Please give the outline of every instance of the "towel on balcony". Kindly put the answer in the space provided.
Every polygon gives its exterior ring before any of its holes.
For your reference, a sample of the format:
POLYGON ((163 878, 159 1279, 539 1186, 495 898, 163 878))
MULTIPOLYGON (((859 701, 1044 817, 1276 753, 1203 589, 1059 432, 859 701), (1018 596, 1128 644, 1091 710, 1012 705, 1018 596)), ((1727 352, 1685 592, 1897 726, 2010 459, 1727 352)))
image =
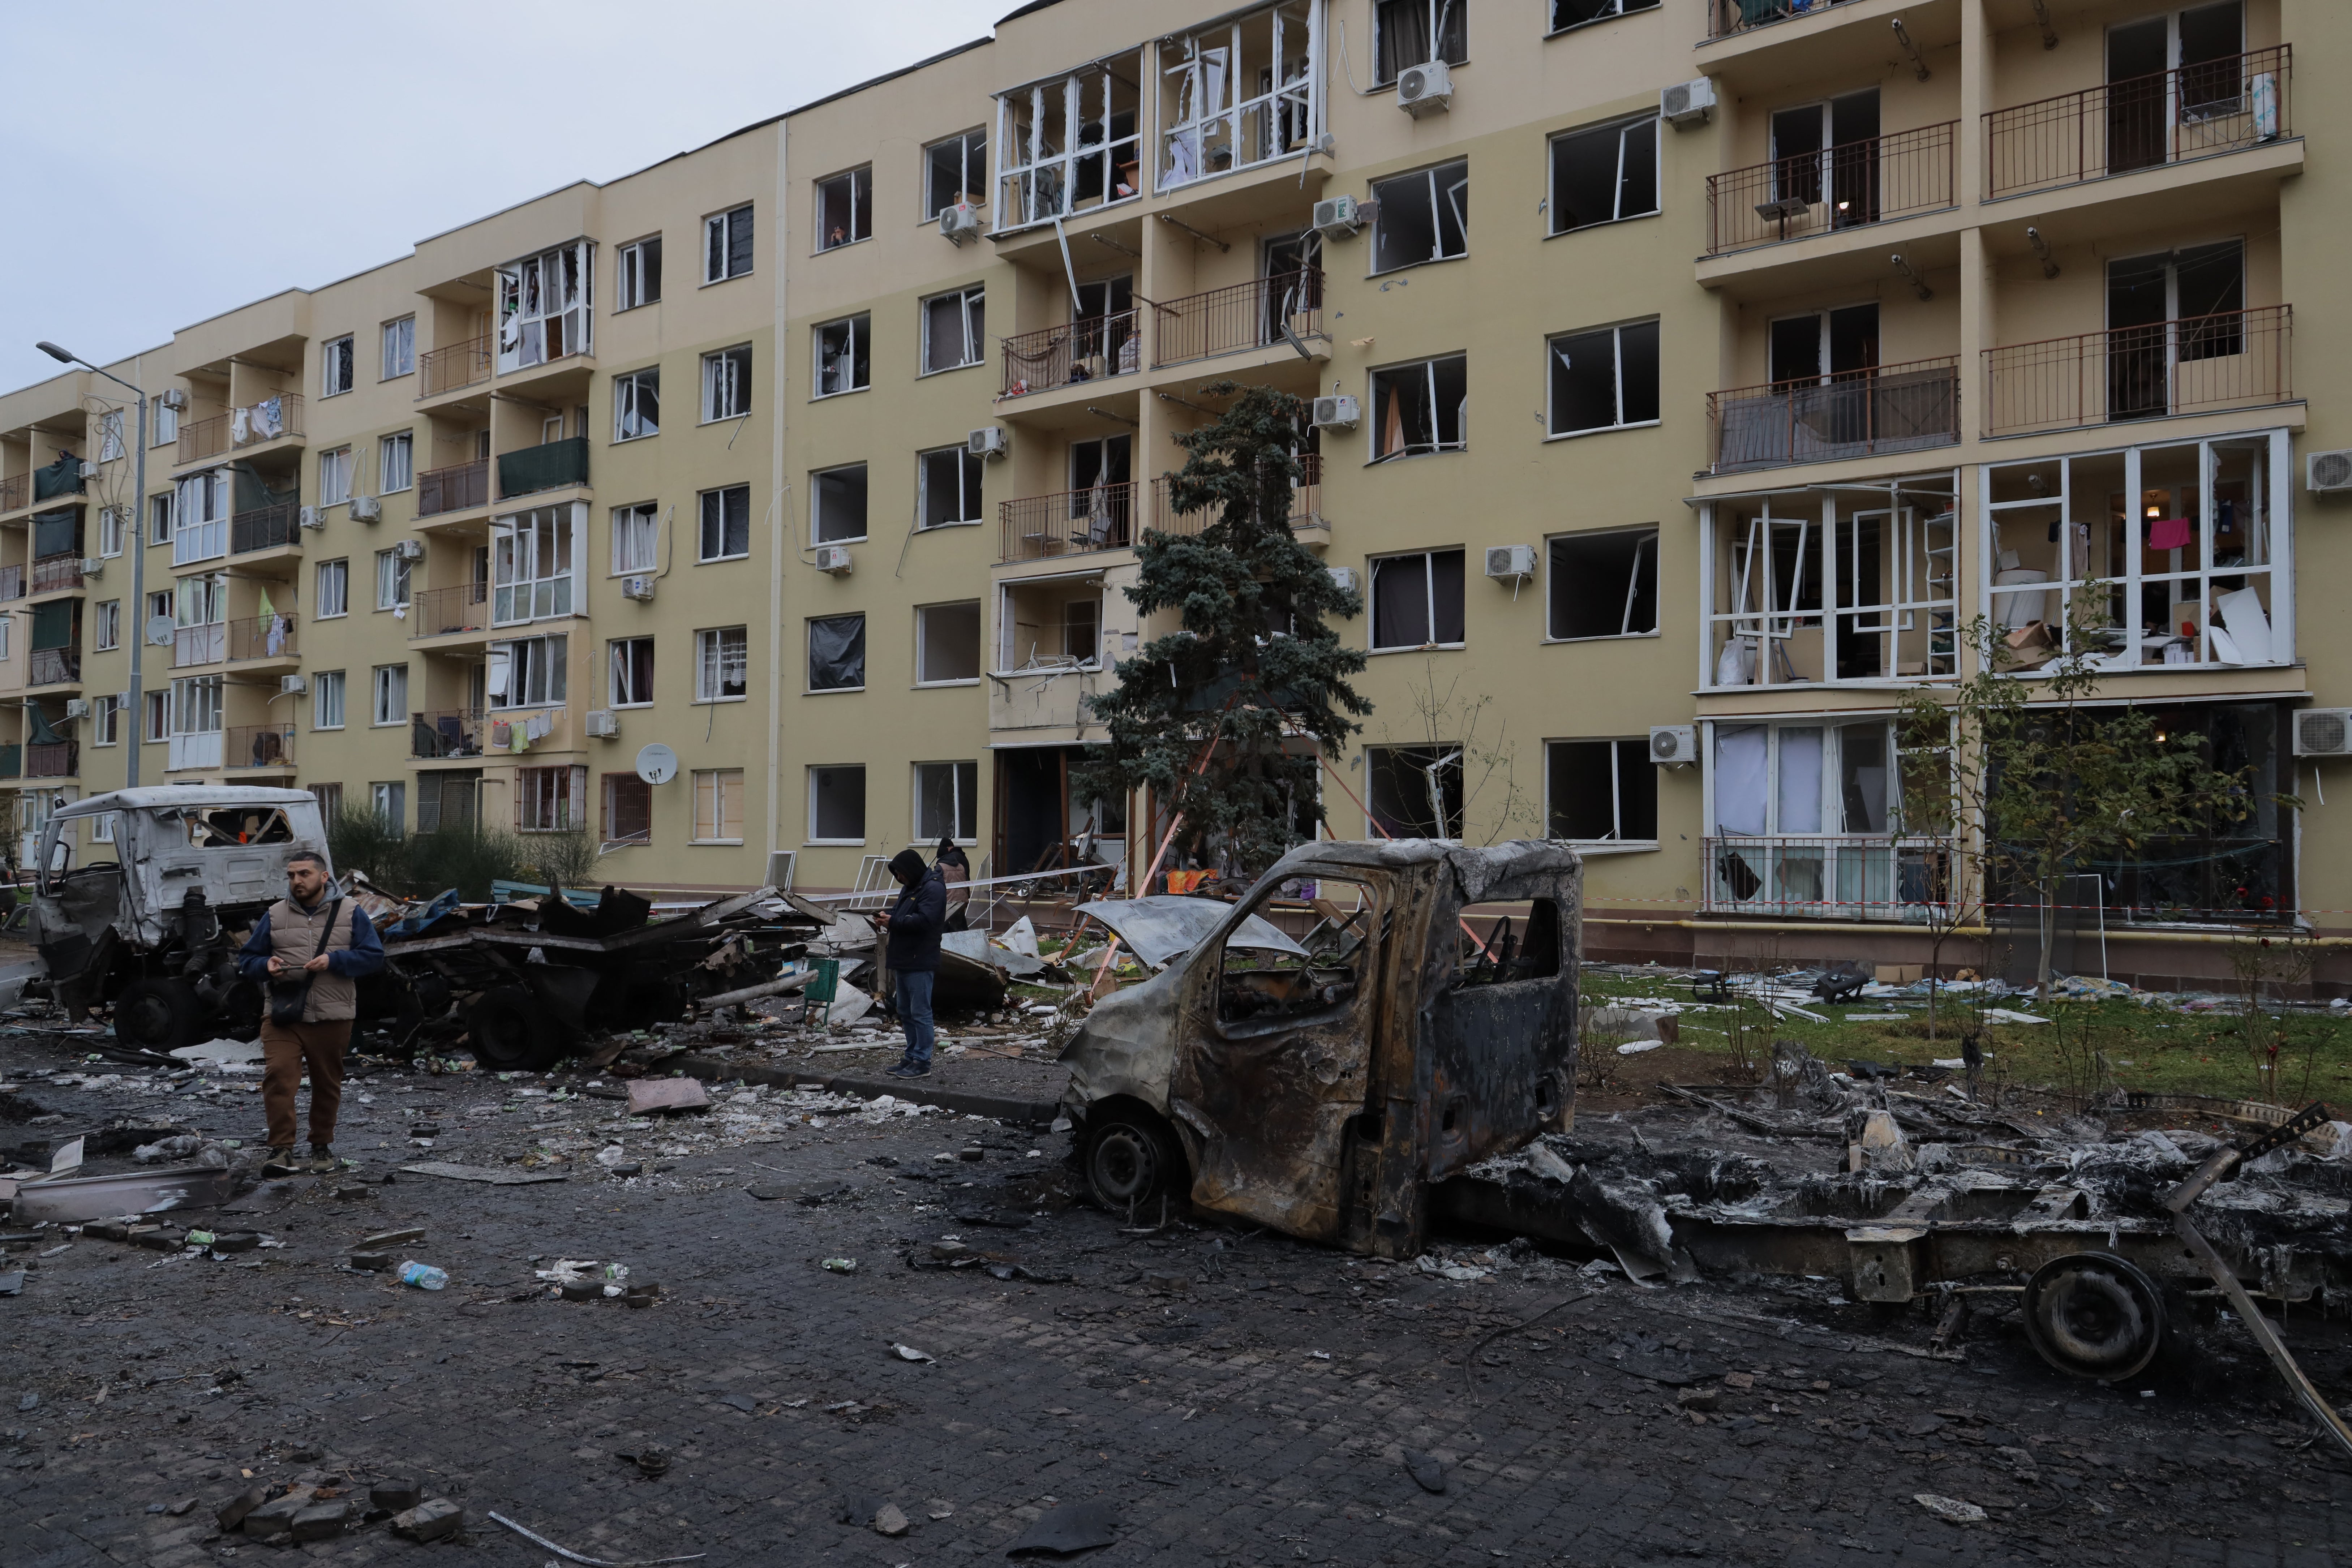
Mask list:
POLYGON ((233 444, 242 446, 250 440, 252 425, 250 409, 240 407, 231 411, 231 432, 233 444))
POLYGON ((252 426, 255 437, 259 439, 272 439, 285 434, 282 399, 274 396, 258 402, 252 409, 252 426))
POLYGON ((549 713, 541 712, 529 716, 524 725, 527 741, 535 742, 547 738, 552 731, 552 716, 549 713))

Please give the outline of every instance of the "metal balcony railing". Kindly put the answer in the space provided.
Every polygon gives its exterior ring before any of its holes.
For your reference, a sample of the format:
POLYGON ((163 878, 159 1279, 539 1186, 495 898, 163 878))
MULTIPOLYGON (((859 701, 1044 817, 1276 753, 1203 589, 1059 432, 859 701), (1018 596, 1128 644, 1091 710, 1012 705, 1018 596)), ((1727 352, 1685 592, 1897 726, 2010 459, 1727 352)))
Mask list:
POLYGON ((472 461, 417 474, 417 506, 419 518, 452 511, 481 507, 488 503, 488 459, 472 461))
POLYGON ((26 567, 21 564, 0 566, 0 603, 26 596, 26 567))
POLYGON ((1136 372, 1139 367, 1141 349, 1139 311, 1131 310, 1114 315, 1084 319, 1061 326, 1008 337, 1002 341, 1003 373, 1001 396, 1011 397, 1136 372))
POLYGON ((1310 268, 1258 279, 1153 305, 1152 365, 1156 368, 1285 342, 1285 330, 1300 338, 1322 332, 1323 279, 1319 269, 1310 268))
POLYGON ((1134 519, 1138 486, 1129 481, 1069 491, 1006 500, 1000 505, 1002 561, 1013 562, 1129 547, 1135 542, 1134 519))
POLYGON ((31 593, 42 593, 82 586, 81 558, 78 553, 69 552, 37 558, 32 563, 31 593))
POLYGON ((2070 184, 2263 144, 2291 135, 2291 46, 2284 45, 2113 82, 1986 114, 1988 195, 1994 197, 2070 184))
POLYGON ((298 656, 298 617, 291 614, 278 614, 227 622, 227 656, 231 662, 294 658, 298 656))
POLYGON ((1708 176, 1709 255, 1811 237, 1957 205, 1957 121, 1873 138, 1708 176))
POLYGON ((26 745, 25 777, 58 778, 75 777, 78 773, 79 752, 78 743, 70 741, 26 745))
POLYGON ((179 626, 174 629, 173 666, 176 668, 198 666, 220 662, 224 659, 226 644, 226 626, 225 622, 179 626))
POLYGON ((1725 836, 1703 838, 1706 913, 1765 915, 1787 918, 1925 923, 1952 896, 1953 850, 1950 840, 1934 837, 1725 836))
POLYGON ((1959 375, 1958 356, 1844 372, 1815 380, 1781 383, 1709 394, 1707 410, 1713 444, 1714 472, 1724 473, 1927 448, 1957 443, 1959 430, 1959 375))
POLYGON ((234 513, 230 524, 230 554, 241 554, 300 543, 299 506, 289 501, 234 513))
POLYGON ((1984 350, 1987 436, 2281 404, 2293 398, 2291 366, 2292 307, 2281 305, 2128 327, 1984 350))
POLYGON ((289 437, 304 437, 304 399, 300 394, 281 393, 205 419, 184 423, 181 428, 176 455, 178 464, 186 464, 289 437))
POLYGON ((456 710, 416 712, 412 715, 412 759, 431 760, 456 757, 478 757, 483 754, 484 716, 480 710, 456 710))
POLYGON ((1848 0, 1707 0, 1709 17, 1708 38, 1719 38, 1832 9, 1848 0))
POLYGON ((413 595, 407 622, 410 640, 484 630, 489 624, 488 595, 487 584, 473 583, 454 586, 425 590, 413 595))
POLYGON ((80 650, 77 647, 32 648, 29 653, 27 682, 29 686, 42 686, 79 681, 81 670, 80 650))
POLYGON ((419 386, 416 396, 421 399, 485 383, 491 378, 493 338, 484 335, 420 354, 418 361, 419 386))
POLYGON ((294 763, 295 727, 289 724, 230 727, 226 732, 225 765, 231 768, 288 768, 294 763))
POLYGON ((20 510, 31 503, 31 474, 19 474, 0 480, 0 512, 20 510))

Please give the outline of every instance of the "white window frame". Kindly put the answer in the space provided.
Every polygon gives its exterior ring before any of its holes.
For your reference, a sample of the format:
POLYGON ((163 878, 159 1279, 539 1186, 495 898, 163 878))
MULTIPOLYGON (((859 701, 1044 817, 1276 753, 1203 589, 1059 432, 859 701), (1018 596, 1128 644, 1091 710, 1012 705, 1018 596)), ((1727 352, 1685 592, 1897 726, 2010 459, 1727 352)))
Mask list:
POLYGON ((347 333, 325 342, 322 345, 322 397, 331 397, 350 393, 355 385, 355 339, 353 334, 347 333))
POLYGON ((491 531, 491 625, 504 626, 572 616, 586 603, 582 544, 586 535, 586 502, 569 502, 495 519, 491 531))
MULTIPOLYGON (((111 651, 121 647, 121 600, 99 601, 93 607, 94 613, 91 631, 93 650, 98 651, 111 651)), ((5 658, 5 648, 0 648, 0 658, 5 658)))
MULTIPOLYGON (((1552 840, 1580 846, 1605 847, 1612 850, 1630 848, 1656 849, 1659 838, 1632 839, 1623 837, 1622 760, 1628 748, 1633 749, 1638 768, 1646 772, 1655 790, 1657 767, 1649 758, 1647 737, 1588 736, 1547 738, 1544 743, 1542 819, 1546 837, 1549 837, 1553 813, 1551 794, 1552 777, 1551 749, 1556 746, 1604 744, 1611 747, 1612 831, 1600 838, 1574 837, 1552 840)), ((1652 807, 1654 824, 1658 799, 1654 792, 1652 807)))
POLYGON ((375 552, 376 570, 375 610, 380 611, 404 610, 413 603, 413 563, 401 554, 395 548, 375 552))
POLYGON ((401 431, 384 435, 378 439, 378 479, 377 490, 379 495, 404 492, 415 487, 414 432, 401 431))
POLYGON ((173 678, 170 687, 167 769, 222 767, 226 735, 223 721, 224 677, 217 676, 173 678))
POLYGON ((594 242, 583 239, 540 252, 494 269, 498 371, 502 374, 560 359, 593 353, 594 242), (550 322, 562 352, 549 353, 550 322))
POLYGON ((871 385, 870 313, 862 312, 817 324, 812 331, 812 401, 867 391, 871 385), (826 332, 837 329, 845 329, 839 361, 849 367, 845 374, 854 378, 860 358, 860 340, 866 340, 865 355, 866 379, 827 389, 824 370, 826 332))
POLYGON ((1388 276, 1422 266, 1467 258, 1466 204, 1455 200, 1458 192, 1465 198, 1469 181, 1468 158, 1455 158, 1421 170, 1409 171, 1370 182, 1370 198, 1381 202, 1383 193, 1412 180, 1425 180, 1430 204, 1433 249, 1431 255, 1397 262, 1388 267, 1380 266, 1380 224, 1385 221, 1391 203, 1383 202, 1366 254, 1368 276, 1388 276), (1444 226, 1441 220, 1441 202, 1454 212, 1463 248, 1451 254, 1443 249, 1444 226), (1459 171, 1459 178, 1440 184, 1441 177, 1459 171))
POLYGON ((315 583, 313 619, 339 618, 348 616, 350 605, 349 575, 350 563, 348 558, 319 563, 315 583))
POLYGON ((369 785, 371 812, 397 837, 404 835, 406 821, 406 781, 373 782, 369 785))
POLYGON ((805 845, 812 847, 832 846, 856 847, 868 843, 871 834, 871 807, 865 787, 870 778, 871 769, 865 763, 810 764, 804 773, 807 807, 805 845), (818 774, 823 773, 844 773, 854 770, 860 774, 860 808, 863 832, 856 837, 820 837, 817 832, 818 774))
POLYGON ((649 366, 614 377, 613 444, 649 438, 659 435, 659 366, 649 366), (653 412, 648 416, 645 408, 648 390, 653 412))
POLYGON ((179 410, 153 398, 149 405, 151 415, 150 447, 158 447, 175 444, 178 437, 179 410))
POLYGON ((1155 184, 1161 192, 1295 157, 1321 130, 1319 5, 1290 0, 1161 41, 1159 103, 1163 121, 1157 142, 1155 184), (1263 16, 1268 25, 1263 54, 1247 47, 1244 29, 1263 16), (1224 164, 1213 170, 1206 167, 1214 150, 1225 153, 1224 164), (1296 64, 1305 68, 1297 76, 1281 75, 1296 64), (1244 98, 1244 82, 1255 91, 1244 98))
POLYGON ((1545 422, 1547 441, 1572 439, 1607 432, 1654 427, 1662 425, 1664 399, 1664 326, 1662 318, 1648 318, 1549 334, 1545 338, 1544 385, 1546 394, 1545 422), (1613 403, 1616 418, 1612 423, 1565 429, 1554 429, 1557 416, 1553 405, 1553 364, 1569 340, 1599 336, 1605 332, 1612 335, 1613 403), (1645 327, 1655 329, 1658 338, 1656 365, 1659 385, 1660 413, 1646 419, 1626 420, 1623 332, 1645 327))
POLYGON ((404 724, 410 721, 408 707, 408 666, 404 662, 373 667, 371 685, 371 727, 381 728, 404 724))
POLYGON ((751 548, 750 488, 746 485, 721 486, 698 492, 697 529, 698 565, 749 558, 751 548), (741 551, 725 551, 727 526, 727 498, 739 492, 742 495, 743 536, 741 551), (709 552, 715 510, 718 543, 723 548, 717 553, 709 552))
POLYGON ((1662 637, 1664 617, 1663 580, 1659 552, 1664 530, 1656 523, 1626 527, 1575 531, 1545 536, 1539 559, 1544 576, 1545 643, 1566 644, 1662 637), (1550 595, 1562 584, 1563 570, 1554 564, 1553 551, 1557 545, 1635 536, 1634 561, 1618 632, 1563 637, 1553 632, 1554 616, 1550 595), (1639 596, 1640 576, 1645 554, 1651 580, 1651 600, 1658 624, 1645 629, 1629 628, 1639 596))
POLYGON ((846 248, 872 238, 873 207, 873 169, 870 163, 838 172, 812 181, 814 213, 813 222, 814 251, 820 254, 846 248), (824 226, 827 188, 845 180, 849 184, 851 221, 849 236, 838 243, 830 243, 824 226), (861 183, 864 189, 863 207, 867 226, 866 233, 856 232, 859 207, 858 192, 861 183))
POLYGON ((863 611, 851 611, 829 616, 808 617, 804 623, 804 668, 807 682, 804 686, 804 695, 827 696, 865 691, 870 676, 871 643, 866 635, 868 618, 863 611), (818 687, 814 685, 814 654, 812 646, 816 625, 847 621, 856 621, 862 647, 859 659, 859 680, 854 685, 818 687))
POLYGON ((656 234, 620 245, 616 252, 615 314, 662 300, 657 280, 647 292, 647 272, 658 272, 663 236, 656 234), (656 259, 654 268, 648 268, 646 263, 648 253, 656 259))
POLYGON ((940 212, 956 203, 954 195, 942 202, 932 187, 933 157, 938 151, 954 143, 963 187, 959 194, 964 202, 976 205, 986 205, 990 175, 986 163, 988 133, 985 127, 976 127, 951 136, 937 139, 921 148, 920 214, 922 222, 935 222, 940 212))
POLYGON ((748 771, 742 768, 693 769, 689 781, 693 792, 689 803, 694 816, 690 825, 691 843, 711 845, 740 845, 745 841, 740 834, 726 836, 729 814, 726 808, 729 782, 731 777, 736 796, 735 818, 739 826, 746 821, 748 771), (710 779, 713 812, 707 825, 701 814, 702 780, 710 779), (710 830, 710 837, 703 835, 706 825, 710 830))
POLYGON ((484 678, 485 707, 495 712, 564 706, 568 700, 569 635, 560 633, 497 641, 488 645, 484 678))
POLYGON ((317 672, 311 679, 312 726, 313 731, 340 731, 347 726, 347 673, 341 670, 317 672))
POLYGON ((1547 139, 1546 148, 1547 213, 1549 236, 1575 234, 1644 217, 1659 216, 1663 211, 1663 118, 1654 111, 1624 119, 1561 130, 1547 139), (1617 172, 1612 186, 1612 216, 1566 228, 1558 226, 1559 205, 1557 184, 1559 143, 1575 139, 1599 136, 1613 131, 1617 136, 1617 172), (1652 138, 1652 203, 1648 207, 1630 212, 1622 210, 1625 150, 1627 134, 1646 122, 1652 138))
POLYGON ((100 508, 99 517, 99 555, 108 558, 120 557, 124 552, 127 529, 123 509, 110 505, 100 508))
POLYGON ((1466 547, 1431 546, 1414 550, 1389 552, 1367 559, 1364 583, 1367 623, 1367 651, 1373 654, 1419 651, 1428 649, 1451 650, 1465 647, 1469 616, 1467 564, 1472 552, 1466 547), (1436 553, 1452 553, 1458 548, 1464 555, 1464 640, 1380 645, 1372 641, 1377 623, 1371 598, 1379 568, 1386 563, 1419 559, 1422 563, 1424 591, 1424 625, 1433 635, 1438 628, 1434 597, 1434 574, 1431 563, 1436 553))
POLYGON ((1098 157, 1102 163, 1102 195, 1091 211, 1142 198, 1143 182, 1126 195, 1116 194, 1113 182, 1121 165, 1133 163, 1141 175, 1141 137, 1150 95, 1139 87, 1150 71, 1153 53, 1147 47, 1130 55, 1112 56, 1074 72, 1033 82, 996 95, 991 149, 993 161, 994 234, 1009 233, 1076 214, 1076 179, 1081 160, 1098 157), (1112 132, 1121 94, 1115 88, 1125 89, 1135 128, 1131 134, 1114 139, 1112 132), (1082 129, 1076 134, 1053 132, 1075 123, 1082 129))
POLYGON ((142 743, 166 743, 170 731, 171 693, 168 688, 148 689, 143 696, 144 712, 142 717, 142 743))
POLYGON ((142 536, 146 545, 162 545, 173 542, 174 536, 174 490, 167 489, 146 497, 145 513, 142 527, 147 531, 142 536))
POLYGON ((932 460, 945 456, 954 458, 957 479, 956 510, 970 510, 971 514, 921 524, 925 531, 981 524, 985 521, 984 484, 984 460, 972 458, 965 443, 918 451, 918 518, 928 519, 931 511, 932 460), (971 479, 975 472, 983 476, 977 486, 971 479))
POLYGON ((1466 414, 1457 409, 1457 438, 1450 443, 1442 439, 1438 416, 1437 366, 1446 361, 1460 360, 1464 363, 1465 405, 1467 399, 1467 351, 1437 354, 1367 371, 1365 415, 1368 445, 1367 466, 1467 449, 1466 414), (1379 378, 1417 370, 1422 372, 1431 416, 1431 444, 1409 442, 1391 454, 1381 452, 1382 410, 1380 406, 1379 378))
POLYGON ((100 462, 119 461, 125 454, 124 415, 121 408, 104 410, 100 416, 100 462))
POLYGON ((644 502, 614 507, 611 512, 610 574, 614 577, 651 573, 656 571, 660 524, 657 502, 644 502))
POLYGON ((934 845, 943 836, 957 845, 974 846, 978 844, 979 795, 978 763, 974 759, 949 761, 918 762, 911 764, 912 797, 910 804, 912 836, 910 842, 920 845, 934 845), (928 832, 922 819, 927 793, 923 777, 926 769, 947 769, 951 782, 950 794, 951 832, 945 836, 928 832), (951 830, 961 826, 966 802, 963 797, 964 768, 973 769, 971 811, 973 834, 966 837, 951 830))
POLYGON ((707 215, 703 220, 703 285, 708 286, 751 275, 756 268, 756 226, 753 203, 746 202, 720 212, 707 215), (751 229, 755 254, 746 258, 740 270, 733 266, 734 232, 739 218, 743 226, 751 229))
POLYGON ((697 629, 695 633, 695 704, 748 701, 748 626, 739 626, 697 629), (726 675, 731 667, 736 671, 739 691, 726 692, 726 675))
POLYGON ((519 767, 513 788, 516 805, 516 832, 526 834, 575 831, 586 827, 586 767, 581 764, 519 767))
POLYGON ((985 284, 973 284, 926 297, 919 303, 920 333, 919 378, 982 365, 986 358, 985 315, 985 284), (961 308, 958 314, 962 328, 962 357, 951 363, 932 365, 932 306, 951 300, 961 300, 961 308))
POLYGON ((701 423, 707 425, 743 417, 751 415, 753 369, 752 344, 745 343, 706 353, 701 358, 701 423))
MULTIPOLYGON (((103 694, 93 700, 93 744, 100 746, 112 746, 121 742, 121 723, 125 694, 103 694)), ((101 821, 93 823, 93 840, 99 842, 111 842, 111 814, 108 814, 101 821), (106 830, 102 836, 99 830, 102 825, 106 830)))
POLYGON ((933 611, 971 607, 976 624, 982 620, 982 601, 970 599, 915 606, 916 646, 913 686, 919 689, 935 689, 978 686, 983 683, 986 663, 984 624, 979 626, 979 641, 974 649, 975 674, 970 677, 927 680, 923 674, 928 663, 926 653, 929 637, 929 616, 933 611))
POLYGON ((383 322, 382 329, 382 362, 381 379, 387 380, 402 378, 414 373, 415 361, 415 316, 412 314, 383 322))
POLYGON ((353 479, 353 447, 346 445, 320 452, 318 461, 318 505, 323 508, 341 504, 350 499, 353 479))
POLYGON ((610 639, 607 643, 607 706, 615 709, 648 708, 656 701, 653 684, 658 667, 654 656, 656 639, 651 636, 610 639), (644 690, 638 690, 634 677, 634 659, 628 651, 643 644, 647 655, 644 690))
POLYGON ((225 557, 227 553, 232 478, 230 470, 224 467, 181 478, 175 483, 172 507, 173 565, 188 564, 225 557))
POLYGON ((871 487, 871 466, 864 462, 851 462, 812 471, 809 477, 809 491, 811 510, 810 546, 864 542, 869 539, 873 518, 871 487), (853 471, 861 471, 866 477, 866 505, 864 524, 858 533, 827 538, 821 535, 824 520, 821 514, 822 482, 827 476, 853 471))

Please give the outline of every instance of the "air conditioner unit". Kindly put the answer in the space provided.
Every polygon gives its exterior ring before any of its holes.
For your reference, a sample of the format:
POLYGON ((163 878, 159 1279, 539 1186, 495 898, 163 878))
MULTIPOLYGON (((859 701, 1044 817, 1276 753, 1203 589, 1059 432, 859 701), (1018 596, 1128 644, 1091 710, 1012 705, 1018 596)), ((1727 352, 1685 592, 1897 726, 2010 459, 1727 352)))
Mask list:
POLYGON ((414 540, 404 540, 394 545, 394 552, 399 559, 411 562, 421 560, 425 553, 425 547, 421 542, 414 540))
POLYGON ((1711 79, 1701 78, 1663 89, 1661 96, 1662 117, 1678 128, 1688 124, 1707 122, 1717 100, 1711 79))
POLYGON ((281 675, 280 681, 280 695, 299 695, 307 693, 307 678, 301 674, 281 675))
POLYGON ((848 574, 852 570, 853 563, 851 551, 846 546, 826 545, 815 549, 815 567, 822 572, 836 574, 848 574))
POLYGON ((1351 395, 1318 395, 1313 401, 1311 423, 1317 428, 1354 428, 1359 422, 1360 416, 1358 400, 1351 395))
POLYGON ((968 454, 986 458, 1004 457, 1009 451, 1009 435, 1002 426, 989 426, 971 430, 967 438, 968 454))
POLYGON ((2294 752, 2296 756, 2326 757, 2352 755, 2352 708, 2311 708, 2294 712, 2294 752))
POLYGON ((621 590, 625 599, 640 602, 651 602, 655 596, 656 578, 650 574, 635 574, 625 577, 622 582, 621 590))
POLYGON ((939 228, 943 237, 960 246, 968 238, 977 238, 982 231, 981 215, 977 207, 969 202, 960 202, 943 208, 939 215, 939 228))
POLYGON ((2352 450, 2313 451, 2306 455, 2306 486, 2314 492, 2330 492, 2352 489, 2352 450))
POLYGON ((1312 227, 1326 239, 1340 239, 1353 237, 1370 221, 1374 206, 1370 202, 1360 202, 1354 195, 1344 195, 1320 200, 1314 204, 1312 227))
POLYGON ((382 518, 382 504, 380 497, 356 495, 349 498, 349 514, 355 521, 365 522, 374 522, 382 518))
POLYGON ((1359 574, 1355 568, 1344 566, 1326 568, 1334 584, 1345 591, 1352 592, 1359 590, 1359 574))
POLYGON ((86 699, 75 698, 67 700, 65 706, 65 717, 68 720, 77 720, 89 718, 90 711, 90 702, 86 699))
POLYGON ((312 530, 323 529, 325 522, 320 509, 313 506, 303 506, 299 509, 298 521, 299 528, 312 530))
POLYGON ((1485 552, 1485 574, 1488 578, 1523 580, 1535 575, 1537 562, 1535 547, 1524 544, 1488 547, 1485 552))
POLYGON ((100 557, 81 558, 79 564, 80 574, 85 579, 101 576, 105 563, 104 558, 100 557))
POLYGON ((1651 726, 1649 748, 1651 760, 1660 765, 1678 767, 1694 765, 1698 759, 1697 729, 1693 725, 1651 726))
POLYGON ((608 709, 588 710, 584 716, 584 732, 591 737, 608 739, 616 738, 619 732, 618 714, 614 710, 608 709))
POLYGON ((177 412, 184 412, 189 407, 189 398, 186 391, 175 388, 163 391, 157 400, 163 407, 177 412))
POLYGON ((1397 100, 1399 107, 1417 119, 1431 113, 1445 111, 1449 108, 1452 92, 1449 68, 1444 60, 1434 60, 1428 63, 1406 68, 1399 73, 1397 83, 1397 100))
POLYGON ((84 460, 79 464, 79 473, 80 478, 85 480, 97 478, 99 474, 99 465, 93 461, 84 460))

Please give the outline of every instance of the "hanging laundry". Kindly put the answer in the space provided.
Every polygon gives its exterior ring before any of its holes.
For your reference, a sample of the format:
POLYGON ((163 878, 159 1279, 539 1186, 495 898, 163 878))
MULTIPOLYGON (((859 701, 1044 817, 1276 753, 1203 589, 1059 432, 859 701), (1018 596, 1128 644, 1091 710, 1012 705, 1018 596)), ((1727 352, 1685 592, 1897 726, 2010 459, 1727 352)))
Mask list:
POLYGON ((285 434, 282 399, 273 395, 255 405, 253 410, 253 427, 257 439, 271 439, 285 434))
POLYGON ((492 746, 498 748, 506 748, 511 743, 512 727, 507 721, 497 721, 492 723, 490 739, 492 746))
POLYGON ((252 423, 250 410, 240 407, 231 411, 231 431, 233 445, 246 445, 251 438, 252 423))
POLYGON ((2161 551, 2185 548, 2190 545, 2192 535, 2189 519, 2182 517, 2154 520, 2149 522, 2149 548, 2161 551))

